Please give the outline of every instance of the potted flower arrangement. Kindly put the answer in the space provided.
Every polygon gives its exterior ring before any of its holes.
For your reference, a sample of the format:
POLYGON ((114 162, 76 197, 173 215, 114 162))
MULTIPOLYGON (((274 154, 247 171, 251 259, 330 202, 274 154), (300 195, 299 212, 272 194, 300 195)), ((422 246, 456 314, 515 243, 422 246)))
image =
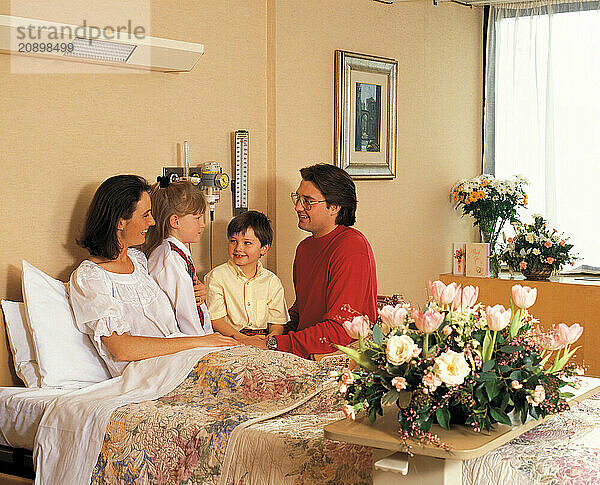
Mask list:
POLYGON ((512 238, 508 238, 506 246, 500 254, 500 260, 506 262, 512 271, 521 271, 528 280, 545 280, 553 273, 558 272, 564 265, 574 263, 578 258, 570 253, 573 245, 568 243, 566 238, 555 229, 549 228, 546 220, 540 215, 533 215, 534 224, 514 224, 516 235, 512 238))
POLYGON ((372 329, 366 317, 358 316, 344 324, 348 332, 359 340, 359 349, 337 346, 357 363, 356 367, 337 374, 340 390, 347 403, 343 409, 346 416, 353 419, 360 410, 366 413, 373 423, 386 405, 397 405, 400 435, 408 449, 408 438, 444 446, 430 430, 435 423, 448 430, 453 423, 471 426, 474 431, 490 430, 497 423, 512 424, 515 418, 524 423, 529 417, 538 418, 568 409, 567 398, 573 396, 562 388, 575 383, 582 370, 568 361, 579 347, 572 348, 584 330, 578 325, 560 325, 545 333, 534 326, 535 321, 528 310, 537 298, 537 289, 513 285, 510 308, 499 305, 485 307, 477 302, 478 288, 467 286, 461 289, 455 282, 447 285, 438 281, 429 284, 433 298, 423 310, 413 309, 409 304, 386 305, 379 312, 379 319, 372 329))
POLYGON ((479 226, 482 241, 490 244, 490 272, 493 277, 497 276, 499 268, 499 262, 495 254, 495 248, 500 233, 506 222, 518 223, 517 208, 527 206, 527 195, 523 187, 529 182, 522 177, 516 176, 509 180, 499 180, 490 175, 484 174, 474 178, 461 181, 452 188, 452 198, 457 203, 456 208, 462 207, 463 215, 471 215, 475 220, 474 225, 479 226))

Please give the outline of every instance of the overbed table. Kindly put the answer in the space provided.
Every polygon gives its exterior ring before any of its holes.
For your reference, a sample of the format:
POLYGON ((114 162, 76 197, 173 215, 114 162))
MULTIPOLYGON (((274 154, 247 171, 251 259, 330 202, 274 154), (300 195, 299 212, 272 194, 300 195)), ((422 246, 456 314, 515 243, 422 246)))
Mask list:
MULTIPOLYGON (((394 406, 385 408, 384 416, 379 418, 372 426, 366 416, 353 421, 346 419, 327 425, 324 429, 326 438, 370 447, 381 450, 388 450, 394 453, 375 462, 373 485, 415 484, 426 485, 457 485, 462 483, 462 461, 479 457, 495 449, 540 424, 547 419, 530 420, 525 423, 512 426, 497 424, 490 433, 476 433, 466 426, 453 426, 449 432, 438 425, 432 426, 431 432, 436 435, 444 442, 450 446, 450 452, 430 445, 421 446, 417 442, 411 443, 411 449, 415 456, 410 458, 403 450, 402 441, 398 435, 397 410, 394 406)), ((568 402, 574 404, 600 392, 600 378, 585 377, 583 384, 576 396, 568 402)))

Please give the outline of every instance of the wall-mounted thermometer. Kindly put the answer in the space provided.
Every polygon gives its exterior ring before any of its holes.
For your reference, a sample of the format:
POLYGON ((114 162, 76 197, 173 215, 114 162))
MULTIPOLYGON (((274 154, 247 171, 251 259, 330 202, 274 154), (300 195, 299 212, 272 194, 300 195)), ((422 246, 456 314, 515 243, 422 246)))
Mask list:
POLYGON ((249 134, 247 130, 236 130, 234 136, 235 162, 235 179, 231 189, 234 191, 234 215, 238 215, 248 210, 248 175, 249 153, 249 134))

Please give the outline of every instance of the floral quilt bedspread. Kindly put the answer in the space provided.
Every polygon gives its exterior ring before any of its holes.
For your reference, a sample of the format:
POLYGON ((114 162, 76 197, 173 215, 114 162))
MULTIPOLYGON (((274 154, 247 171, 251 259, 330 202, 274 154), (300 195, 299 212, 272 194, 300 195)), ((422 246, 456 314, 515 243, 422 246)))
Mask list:
POLYGON ((330 365, 308 361, 289 354, 262 351, 248 347, 236 348, 210 354, 201 359, 182 384, 166 395, 156 400, 126 405, 116 410, 112 415, 92 478, 91 484, 214 484, 241 485, 253 483, 292 484, 312 483, 335 484, 366 484, 372 481, 372 460, 370 451, 363 447, 325 440, 322 431, 323 426, 342 417, 334 383, 329 382, 330 365))
POLYGON ((571 409, 560 414, 552 416, 546 421, 515 439, 478 459, 466 461, 463 465, 463 485, 490 484, 490 483, 540 485, 600 485, 600 394, 574 405, 571 409))
MULTIPOLYGON (((369 448, 327 440, 323 436, 322 427, 343 417, 336 384, 327 379, 333 364, 320 364, 277 352, 265 352, 246 346, 204 356, 180 386, 160 399, 123 406, 113 413, 92 478, 91 484, 142 484, 307 485, 312 484, 359 485, 372 483, 373 456, 369 448)), ((463 462, 463 485, 498 483, 570 485, 595 485, 600 483, 600 394, 546 421, 530 431, 480 458, 463 462)))

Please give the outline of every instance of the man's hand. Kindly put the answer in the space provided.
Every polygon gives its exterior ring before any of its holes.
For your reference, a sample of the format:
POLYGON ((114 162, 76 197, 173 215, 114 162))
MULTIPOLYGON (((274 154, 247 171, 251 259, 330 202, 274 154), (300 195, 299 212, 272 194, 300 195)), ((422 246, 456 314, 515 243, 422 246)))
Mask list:
POLYGON ((194 292, 195 300, 197 305, 203 304, 206 300, 207 293, 206 286, 198 279, 195 274, 193 280, 194 292))

